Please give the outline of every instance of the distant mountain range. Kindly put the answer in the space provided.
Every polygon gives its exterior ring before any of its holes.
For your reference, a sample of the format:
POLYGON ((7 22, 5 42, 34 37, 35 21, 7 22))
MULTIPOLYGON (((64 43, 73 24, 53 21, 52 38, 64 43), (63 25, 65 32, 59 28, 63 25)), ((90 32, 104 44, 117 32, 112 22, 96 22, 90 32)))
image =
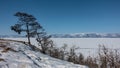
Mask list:
MULTIPOLYGON (((72 34, 51 34, 51 37, 54 38, 120 38, 120 33, 76 33, 72 34)), ((0 38, 17 38, 24 37, 26 36, 14 35, 0 35, 0 38)))
POLYGON ((77 33, 73 34, 52 34, 52 37, 55 38, 120 38, 120 33, 77 33))

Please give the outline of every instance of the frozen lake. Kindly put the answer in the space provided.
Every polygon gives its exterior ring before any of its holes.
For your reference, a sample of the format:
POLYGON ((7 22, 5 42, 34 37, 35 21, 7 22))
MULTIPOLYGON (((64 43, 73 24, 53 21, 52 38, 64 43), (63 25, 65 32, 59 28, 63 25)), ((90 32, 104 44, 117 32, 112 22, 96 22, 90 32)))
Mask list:
POLYGON ((60 46, 64 44, 68 44, 69 46, 73 46, 74 45, 78 46, 82 48, 98 48, 99 45, 105 45, 106 47, 113 48, 120 48, 120 38, 53 38, 53 40, 55 43, 56 44, 60 46))
MULTIPOLYGON (((72 45, 79 46, 81 48, 98 48, 99 45, 105 45, 106 47, 113 48, 120 48, 120 38, 51 38, 58 47, 60 47, 64 45, 65 44, 67 44, 69 46, 74 46, 72 45)), ((27 41, 27 38, 7 38, 5 39, 10 39, 23 41, 27 41)), ((37 43, 35 39, 36 38, 31 38, 31 42, 35 45, 37 45, 37 43)))

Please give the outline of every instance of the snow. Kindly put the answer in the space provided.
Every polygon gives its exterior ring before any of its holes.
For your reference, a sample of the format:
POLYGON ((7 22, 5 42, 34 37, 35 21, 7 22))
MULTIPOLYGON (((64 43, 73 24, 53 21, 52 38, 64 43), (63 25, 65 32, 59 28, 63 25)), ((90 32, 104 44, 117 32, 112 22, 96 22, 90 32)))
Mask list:
MULTIPOLYGON (((1 45, 0 50, 0 68, 88 68, 88 67, 81 65, 74 64, 66 61, 64 61, 50 57, 46 55, 42 54, 41 53, 37 51, 33 51, 30 47, 18 42, 7 41, 3 43, 0 43, 0 47, 1 45), (8 51, 4 52, 3 52, 5 48, 10 48, 8 51), (3 47, 4 46, 6 47, 3 47)), ((0 42, 4 42, 2 41, 0 40, 0 42)))

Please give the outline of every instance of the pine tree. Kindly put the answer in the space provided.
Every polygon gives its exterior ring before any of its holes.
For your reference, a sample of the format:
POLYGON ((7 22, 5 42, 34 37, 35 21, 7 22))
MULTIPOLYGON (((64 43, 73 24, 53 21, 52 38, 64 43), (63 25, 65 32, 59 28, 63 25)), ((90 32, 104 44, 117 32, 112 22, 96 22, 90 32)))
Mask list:
POLYGON ((30 38, 31 37, 35 37, 33 36, 37 35, 37 33, 38 29, 42 29, 42 26, 37 22, 35 17, 29 14, 20 12, 17 12, 14 16, 18 17, 18 21, 17 24, 16 24, 12 26, 11 25, 11 30, 13 30, 19 34, 21 34, 21 32, 26 32, 26 35, 28 39, 28 44, 31 45, 30 38))

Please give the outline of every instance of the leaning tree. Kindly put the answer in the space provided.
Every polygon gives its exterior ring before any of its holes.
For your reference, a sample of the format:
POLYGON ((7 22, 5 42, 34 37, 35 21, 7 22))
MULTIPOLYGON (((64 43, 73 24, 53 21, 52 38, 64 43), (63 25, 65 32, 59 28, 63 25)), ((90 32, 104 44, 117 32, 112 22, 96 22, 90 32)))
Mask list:
POLYGON ((19 34, 21 34, 21 32, 25 32, 28 39, 28 44, 31 44, 30 39, 30 37, 35 37, 33 36, 37 35, 37 31, 40 29, 42 29, 42 26, 37 22, 35 17, 32 15, 25 13, 21 12, 17 12, 14 16, 18 17, 18 21, 17 24, 16 24, 12 26, 11 25, 11 30, 13 30, 19 34))

